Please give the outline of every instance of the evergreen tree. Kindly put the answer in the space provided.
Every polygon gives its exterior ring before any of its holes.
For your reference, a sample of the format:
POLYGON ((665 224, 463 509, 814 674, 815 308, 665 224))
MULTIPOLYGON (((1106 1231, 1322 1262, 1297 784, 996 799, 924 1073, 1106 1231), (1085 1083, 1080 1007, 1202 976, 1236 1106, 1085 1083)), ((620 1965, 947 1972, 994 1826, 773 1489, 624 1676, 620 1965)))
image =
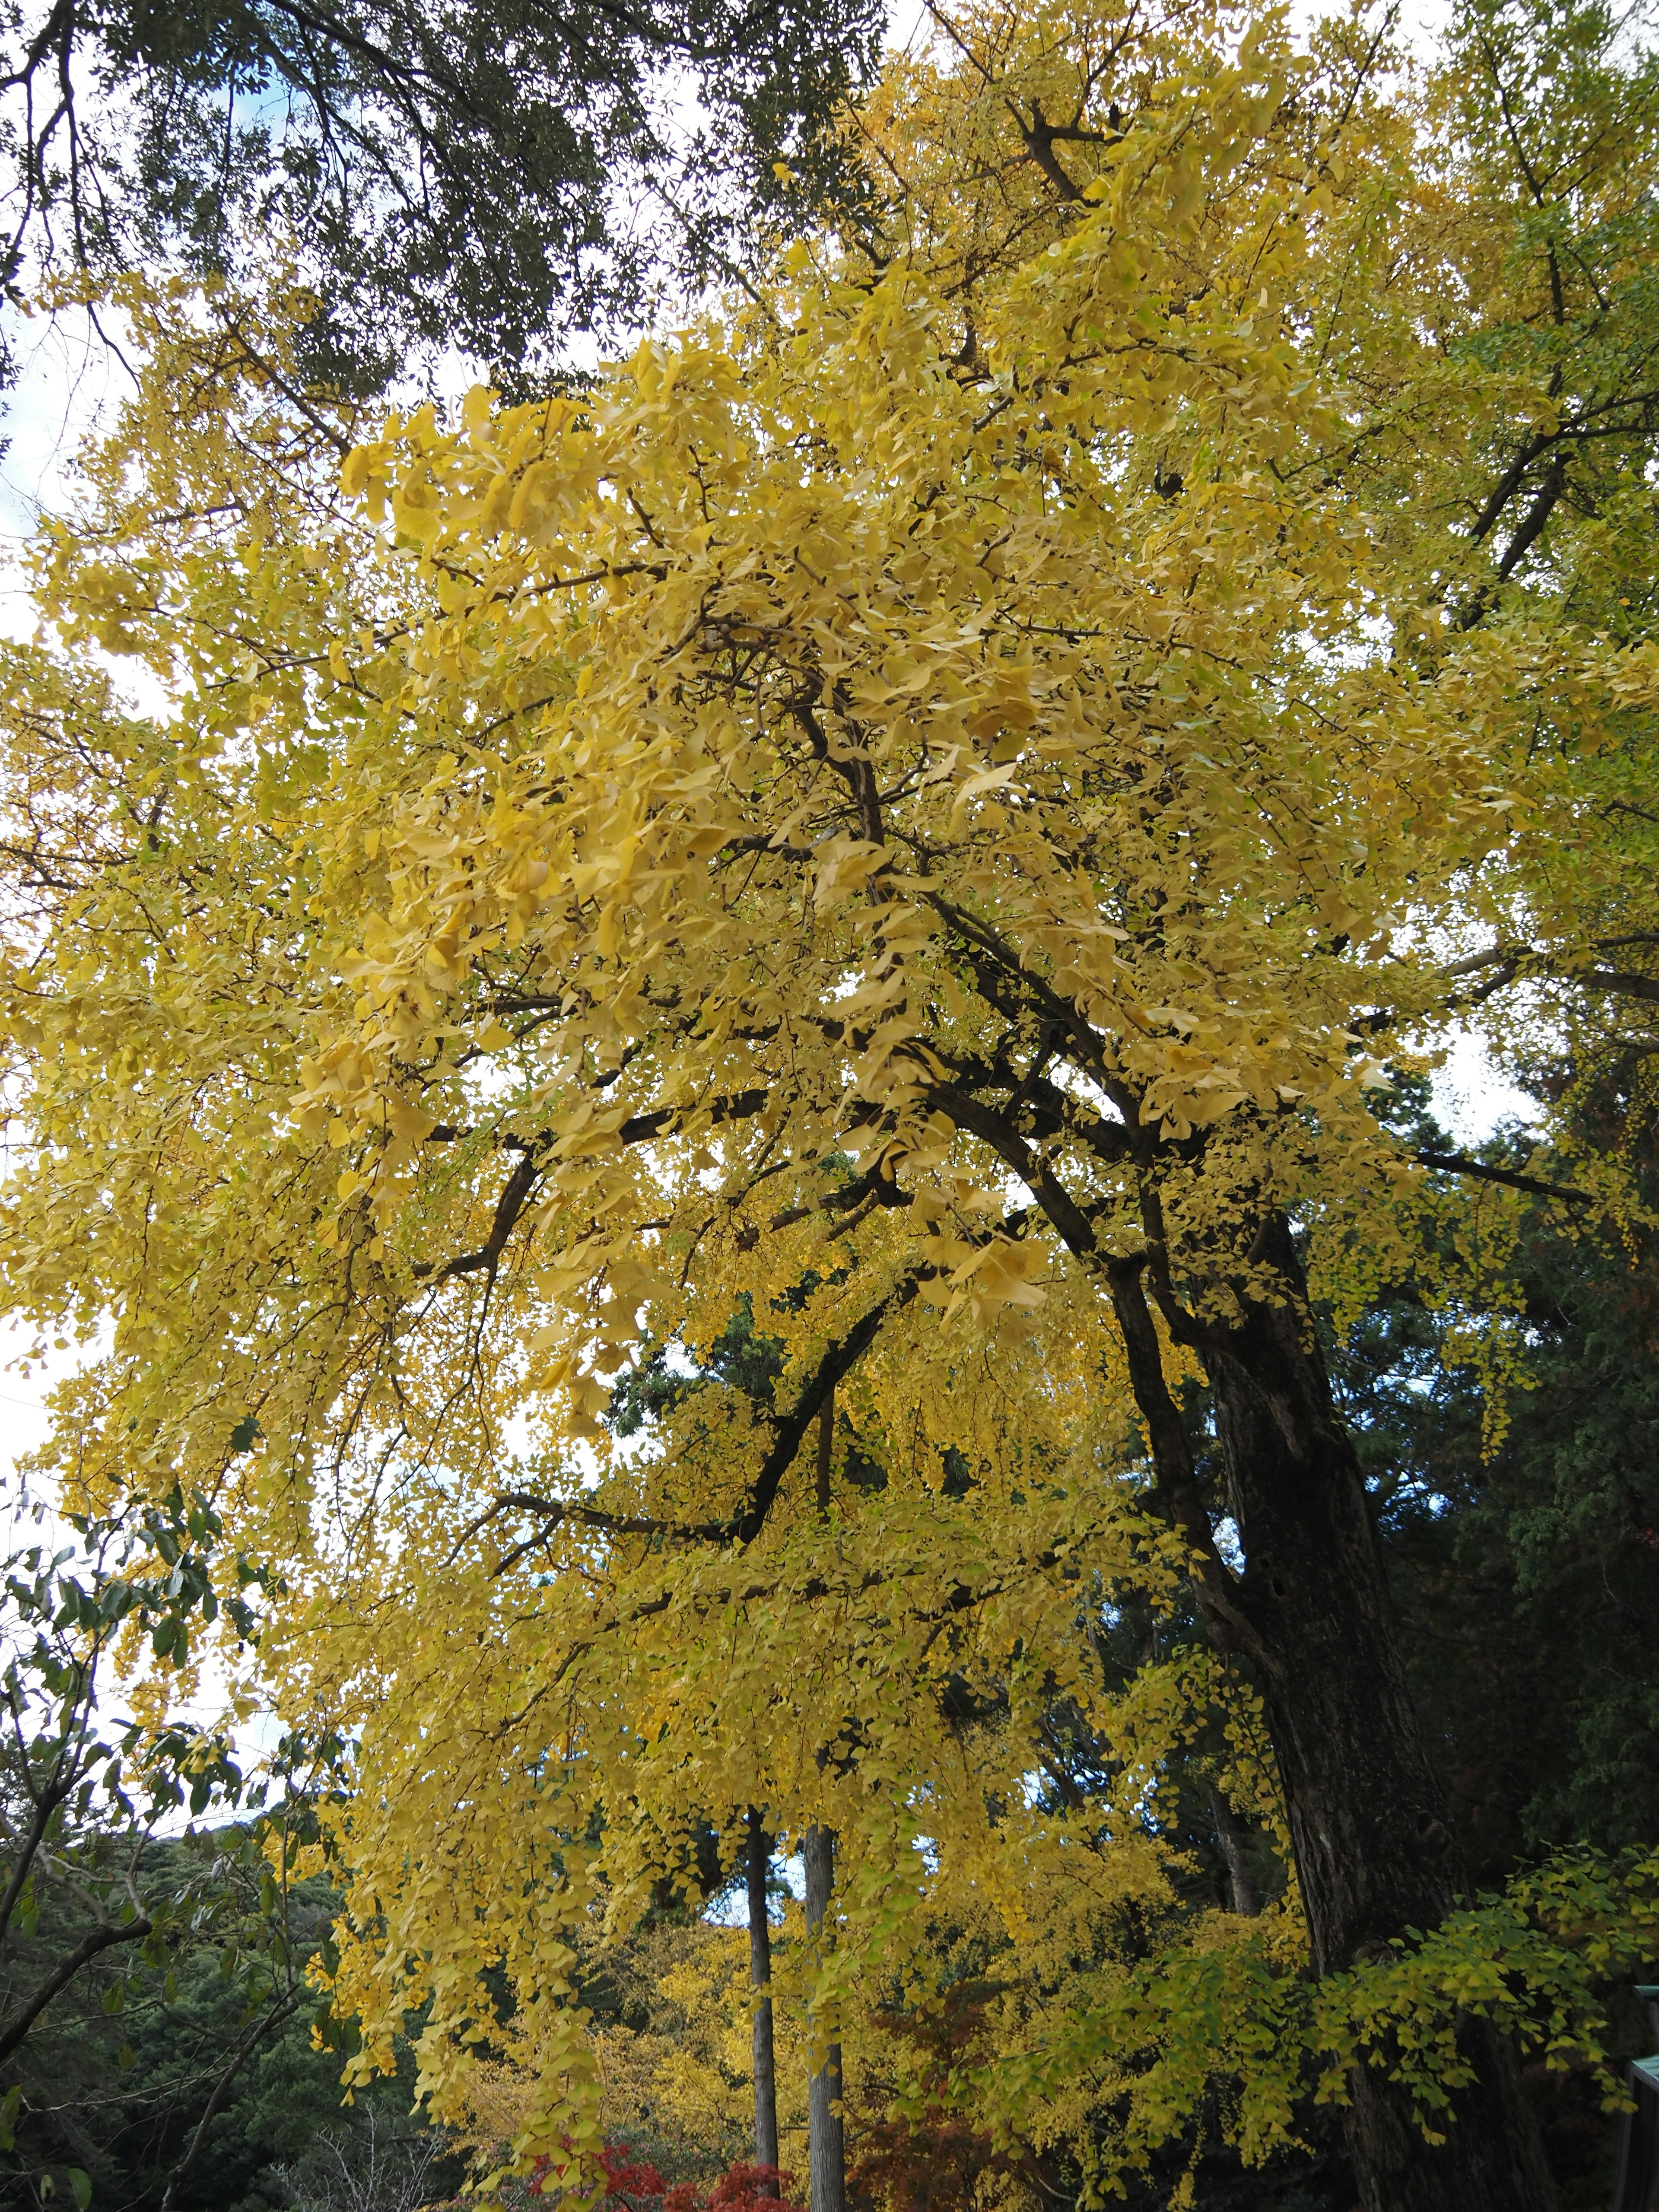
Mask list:
POLYGON ((544 0, 235 0, 233 5, 154 5, 152 0, 13 0, 0 17, 0 285, 13 294, 49 265, 100 275, 162 263, 198 276, 264 270, 287 249, 319 303, 303 345, 308 374, 356 390, 379 384, 405 363, 410 344, 457 344, 502 373, 556 363, 571 331, 612 331, 641 313, 651 281, 667 271, 694 283, 725 269, 753 219, 775 221, 842 178, 831 117, 872 61, 883 17, 871 0, 646 0, 643 5, 544 0))

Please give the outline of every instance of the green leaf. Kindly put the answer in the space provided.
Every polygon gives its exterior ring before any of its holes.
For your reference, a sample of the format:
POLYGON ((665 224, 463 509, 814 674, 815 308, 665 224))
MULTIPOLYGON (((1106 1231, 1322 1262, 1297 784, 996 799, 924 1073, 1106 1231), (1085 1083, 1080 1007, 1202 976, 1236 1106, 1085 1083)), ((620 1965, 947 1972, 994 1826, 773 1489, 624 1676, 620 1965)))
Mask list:
POLYGON ((89 2176, 82 2169, 71 2167, 68 2171, 68 2179, 79 2212, 86 2212, 92 2201, 93 2189, 89 2176))
POLYGON ((0 2103, 0 2151, 10 2152, 14 2148, 15 2126, 22 2096, 21 2084, 12 2086, 0 2103))

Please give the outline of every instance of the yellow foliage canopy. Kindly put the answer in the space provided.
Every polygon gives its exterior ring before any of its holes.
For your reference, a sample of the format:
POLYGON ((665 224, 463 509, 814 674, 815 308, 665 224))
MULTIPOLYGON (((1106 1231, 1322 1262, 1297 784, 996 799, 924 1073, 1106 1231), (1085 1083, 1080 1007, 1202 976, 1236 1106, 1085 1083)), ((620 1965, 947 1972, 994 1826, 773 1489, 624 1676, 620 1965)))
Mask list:
MULTIPOLYGON (((1468 1019, 1470 961, 1517 942, 1568 973, 1641 865, 1603 829, 1584 875, 1558 884, 1537 856, 1597 776, 1629 778, 1650 741, 1652 652, 1510 588, 1458 520, 1494 438, 1534 403, 1511 368, 1448 370, 1443 333, 1504 262, 1510 210, 1474 173, 1436 174, 1408 101, 1384 100, 1357 33, 1328 26, 1310 56, 1200 6, 1134 23, 1106 8, 964 15, 944 61, 897 63, 860 126, 887 194, 871 235, 794 245, 751 299, 559 398, 364 425, 290 387, 276 311, 128 290, 151 368, 77 521, 41 554, 40 600, 60 639, 14 653, 9 793, 20 863, 4 979, 35 1150, 7 1192, 3 1265, 22 1310, 115 1322, 114 1354, 66 1395, 60 1464, 91 1492, 181 1481, 216 1498, 245 1551, 282 1564, 259 1663, 285 1717, 355 1733, 360 1787, 338 1823, 352 1905, 339 1981, 375 2063, 407 2007, 427 2003, 422 2082, 439 2113, 465 2110, 489 1970, 505 1975, 544 2063, 526 2151, 592 2135, 592 2052, 567 2007, 574 1934, 601 1910, 620 1929, 689 1864, 698 1821, 830 1822, 842 1838, 842 1939, 813 1983, 822 2020, 878 1977, 922 1977, 926 1929, 993 1911, 1029 1973, 1006 2033, 1037 2051, 1053 1992, 1107 1972, 1123 1906, 1172 1911, 1176 1868, 1145 1817, 1164 1762, 1208 1728, 1218 1779, 1251 1817, 1282 1818, 1257 1705, 1234 1662, 1268 1649, 1190 1469, 1158 1426, 1243 1330, 1302 1296, 1268 1228, 1294 1218, 1338 1296, 1390 1267, 1440 1197, 1373 1115, 1374 1053, 1468 1019), (688 1388, 625 1449, 602 1418, 633 1363, 709 1363, 738 1315, 775 1346, 766 1389, 688 1388), (1125 1671, 1102 1625, 1196 1606, 1221 1656, 1170 1649, 1125 1671), (1091 1795, 1033 1790, 1063 1705, 1106 1778, 1091 1795), (91 648, 147 661, 166 712, 122 709, 91 648)), ((1289 2123, 1264 2068, 1255 2144, 1289 2123)), ((1294 1890, 1268 1945, 1298 1955, 1294 1890)), ((1084 2100, 1127 2081, 1109 2053, 1084 2100)))

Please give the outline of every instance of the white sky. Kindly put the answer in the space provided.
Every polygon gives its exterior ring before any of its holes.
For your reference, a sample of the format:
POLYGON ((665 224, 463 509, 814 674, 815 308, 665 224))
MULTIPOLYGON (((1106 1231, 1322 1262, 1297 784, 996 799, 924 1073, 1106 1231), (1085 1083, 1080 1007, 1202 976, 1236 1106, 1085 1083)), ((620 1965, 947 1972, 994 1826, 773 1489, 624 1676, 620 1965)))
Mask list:
POLYGON ((0 1368, 0 1486, 3 1486, 9 1525, 0 1531, 0 1540, 9 1551, 14 1542, 31 1540, 20 1530, 15 1535, 15 1515, 25 1504, 15 1470, 16 1460, 43 1443, 49 1426, 41 1403, 41 1385, 36 1377, 22 1378, 13 1367, 15 1337, 0 1337, 4 1366, 0 1368))
MULTIPOLYGON (((18 383, 1 401, 0 434, 9 447, 0 461, 0 547, 13 552, 33 532, 42 508, 61 507, 69 486, 69 466, 82 440, 107 402, 118 399, 127 381, 125 369, 94 332, 89 318, 79 313, 30 319, 6 313, 6 331, 21 367, 18 383)), ((11 635, 32 629, 15 579, 0 573, 0 627, 11 635)))

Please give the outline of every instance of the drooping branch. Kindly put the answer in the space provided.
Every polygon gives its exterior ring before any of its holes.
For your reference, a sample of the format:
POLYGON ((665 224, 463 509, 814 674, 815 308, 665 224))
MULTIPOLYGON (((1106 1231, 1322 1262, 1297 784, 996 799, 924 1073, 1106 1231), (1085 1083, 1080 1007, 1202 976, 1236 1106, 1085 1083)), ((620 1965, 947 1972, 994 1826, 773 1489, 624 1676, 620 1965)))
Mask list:
POLYGON ((499 1195, 489 1233, 483 1245, 474 1252, 453 1258, 435 1269, 432 1263, 416 1263, 412 1272, 418 1277, 431 1275, 434 1287, 453 1278, 486 1270, 493 1276, 513 1231, 525 1208, 543 1170, 537 1147, 526 1147, 499 1195))
POLYGON ((871 1346, 888 1315, 908 1305, 916 1296, 920 1277, 914 1270, 904 1275, 886 1297, 868 1311, 846 1336, 828 1345, 789 1413, 774 1419, 774 1441, 751 1486, 744 1506, 726 1531, 729 1540, 745 1544, 759 1534, 780 1486, 808 1431, 826 1404, 831 1401, 836 1387, 871 1346))
POLYGON ((607 1536, 641 1536, 689 1544, 748 1544, 760 1534, 782 1482, 811 1425, 833 1401, 836 1387, 867 1351, 887 1316, 908 1305, 915 1297, 921 1271, 913 1269, 846 1334, 829 1342, 788 1413, 764 1415, 773 1438, 740 1507, 725 1518, 694 1522, 647 1516, 618 1515, 578 1501, 553 1499, 525 1491, 501 1493, 462 1531, 448 1556, 453 1559, 472 1537, 504 1513, 517 1511, 532 1516, 539 1524, 536 1534, 516 1546, 497 1563, 496 1575, 507 1572, 557 1527, 572 1524, 607 1536))

